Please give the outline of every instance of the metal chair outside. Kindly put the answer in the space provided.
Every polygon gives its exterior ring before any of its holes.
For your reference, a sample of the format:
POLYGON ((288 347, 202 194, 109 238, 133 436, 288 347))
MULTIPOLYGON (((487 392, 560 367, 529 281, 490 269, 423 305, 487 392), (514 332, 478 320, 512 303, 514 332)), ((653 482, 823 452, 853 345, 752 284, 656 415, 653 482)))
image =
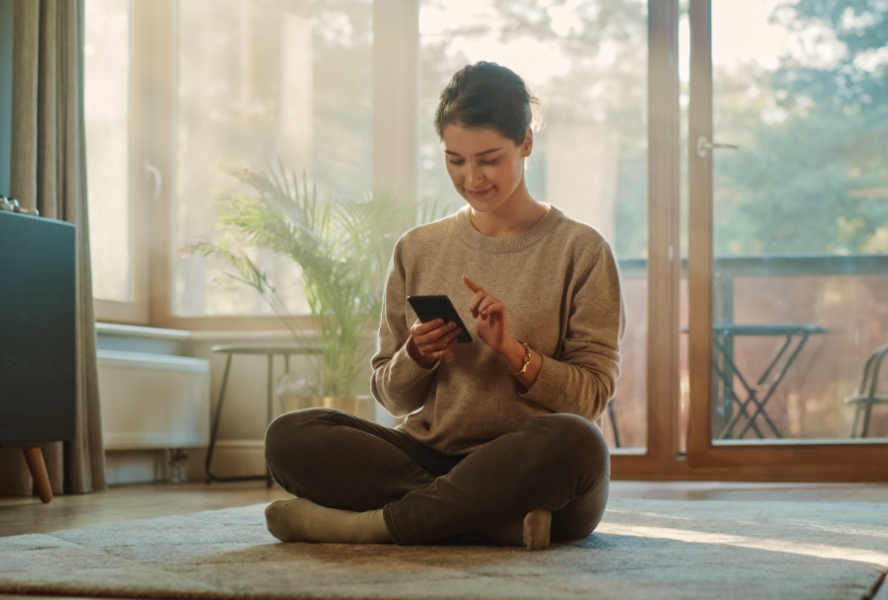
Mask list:
POLYGON ((844 402, 849 405, 853 404, 857 405, 851 433, 852 438, 858 437, 862 438, 867 437, 872 409, 875 404, 888 404, 888 394, 878 394, 878 383, 881 366, 888 352, 888 343, 872 352, 866 362, 859 390, 857 395, 846 398, 844 402), (861 417, 863 416, 859 435, 856 434, 861 417))

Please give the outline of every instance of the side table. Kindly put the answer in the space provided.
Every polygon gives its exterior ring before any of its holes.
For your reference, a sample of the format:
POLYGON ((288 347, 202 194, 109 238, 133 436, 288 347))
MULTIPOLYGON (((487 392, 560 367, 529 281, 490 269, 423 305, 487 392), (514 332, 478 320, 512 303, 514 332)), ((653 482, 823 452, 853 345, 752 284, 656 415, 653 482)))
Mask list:
POLYGON ((265 474, 257 475, 222 477, 212 474, 211 463, 214 451, 232 359, 234 354, 249 355, 267 355, 267 423, 271 422, 273 414, 273 362, 275 356, 283 356, 285 364, 285 372, 289 373, 289 363, 291 355, 301 355, 320 354, 320 349, 306 346, 266 346, 244 345, 223 345, 211 347, 211 351, 215 353, 226 354, 227 358, 218 401, 213 421, 205 466, 206 478, 207 485, 212 481, 224 482, 233 481, 260 480, 265 479, 267 487, 271 487, 273 479, 267 465, 265 474))
POLYGON ((750 428, 762 440, 765 436, 756 424, 756 419, 760 416, 777 438, 784 438, 765 411, 765 407, 810 336, 829 332, 827 328, 811 324, 779 324, 757 325, 717 324, 713 326, 714 336, 713 366, 715 374, 724 384, 723 410, 729 417, 717 439, 741 439, 750 428), (741 336, 772 336, 785 338, 780 350, 754 384, 750 384, 734 362, 734 339, 741 336), (739 399, 734 393, 733 383, 736 376, 747 395, 739 399), (735 437, 733 430, 742 416, 748 420, 735 437), (730 412, 735 402, 739 410, 731 416, 730 412), (767 381, 773 373, 772 382, 767 381))

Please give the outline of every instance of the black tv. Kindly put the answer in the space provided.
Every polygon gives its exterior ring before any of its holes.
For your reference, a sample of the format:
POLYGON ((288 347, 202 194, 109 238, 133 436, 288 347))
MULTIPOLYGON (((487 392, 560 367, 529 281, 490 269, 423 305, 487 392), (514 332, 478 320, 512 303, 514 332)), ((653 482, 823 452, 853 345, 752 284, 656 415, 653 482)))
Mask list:
POLYGON ((0 443, 36 443, 71 440, 75 434, 76 356, 75 346, 75 227, 67 222, 0 210, 0 443))

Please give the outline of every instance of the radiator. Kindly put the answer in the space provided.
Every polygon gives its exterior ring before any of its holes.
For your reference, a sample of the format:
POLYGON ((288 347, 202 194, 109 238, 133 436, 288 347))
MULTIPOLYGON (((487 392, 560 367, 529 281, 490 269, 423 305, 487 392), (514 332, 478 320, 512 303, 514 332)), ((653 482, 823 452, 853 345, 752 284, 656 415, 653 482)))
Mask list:
POLYGON ((180 448, 208 445, 209 436, 210 390, 210 376, 209 361, 187 357, 119 351, 98 350, 98 374, 102 421, 105 447, 109 450, 180 448))

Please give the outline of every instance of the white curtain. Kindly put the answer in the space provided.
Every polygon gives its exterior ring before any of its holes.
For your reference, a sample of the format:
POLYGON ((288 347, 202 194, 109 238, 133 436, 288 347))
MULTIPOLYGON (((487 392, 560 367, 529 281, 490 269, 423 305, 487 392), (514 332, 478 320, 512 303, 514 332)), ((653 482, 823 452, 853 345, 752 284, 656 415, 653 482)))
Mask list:
MULTIPOLYGON (((13 62, 13 112, 10 192, 24 207, 37 207, 42 217, 66 220, 76 226, 76 346, 77 367, 76 390, 76 437, 72 442, 46 444, 44 453, 54 493, 80 493, 103 489, 106 485, 97 375, 95 321, 93 301, 88 223, 83 98, 83 61, 84 17, 83 0, 15 0, 13 62)), ((30 495, 34 486, 20 448, 0 448, 0 495, 30 495)))

